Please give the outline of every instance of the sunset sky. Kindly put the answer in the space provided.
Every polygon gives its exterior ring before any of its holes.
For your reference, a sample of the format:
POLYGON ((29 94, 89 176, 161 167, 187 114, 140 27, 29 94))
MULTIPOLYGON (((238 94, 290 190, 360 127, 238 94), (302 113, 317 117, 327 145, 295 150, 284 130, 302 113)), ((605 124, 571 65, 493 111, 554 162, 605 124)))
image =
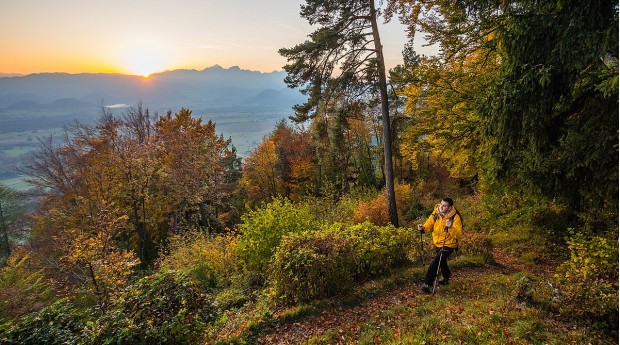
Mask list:
MULTIPOLYGON (((114 72, 141 75, 172 69, 202 69, 217 64, 227 68, 233 66, 265 72, 281 70, 286 61, 277 52, 279 48, 292 46, 305 40, 312 29, 299 15, 301 0, 219 0, 110 0, 104 1, 82 0, 0 0, 0 73, 17 73, 24 74, 44 72, 114 72)), ((406 41, 404 27, 394 21, 381 29, 387 68, 392 67, 402 61, 401 52, 406 41)), ((425 53, 424 48, 417 46, 418 52, 425 53)))

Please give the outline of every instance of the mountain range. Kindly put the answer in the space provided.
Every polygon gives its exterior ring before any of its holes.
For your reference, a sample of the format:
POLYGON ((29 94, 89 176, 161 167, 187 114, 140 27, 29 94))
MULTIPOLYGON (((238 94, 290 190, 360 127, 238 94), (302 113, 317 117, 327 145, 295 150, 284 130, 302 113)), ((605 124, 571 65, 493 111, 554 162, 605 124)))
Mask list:
POLYGON ((105 73, 85 73, 79 74, 57 73, 41 73, 22 76, 0 77, 0 117, 2 113, 18 111, 41 111, 78 110, 106 105, 133 105, 140 101, 151 110, 162 111, 183 107, 191 109, 211 109, 240 107, 245 108, 288 108, 297 103, 303 102, 305 98, 297 91, 287 88, 283 80, 286 74, 283 70, 266 73, 241 69, 237 65, 226 69, 216 65, 202 70, 173 70, 153 74, 147 77, 105 73))

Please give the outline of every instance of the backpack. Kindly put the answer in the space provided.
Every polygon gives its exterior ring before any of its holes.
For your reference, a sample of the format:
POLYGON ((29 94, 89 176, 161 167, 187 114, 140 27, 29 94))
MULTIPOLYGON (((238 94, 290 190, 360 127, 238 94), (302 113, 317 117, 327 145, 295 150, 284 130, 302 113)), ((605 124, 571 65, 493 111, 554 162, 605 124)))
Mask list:
POLYGON ((465 228, 463 218, 459 211, 457 210, 459 209, 455 209, 455 211, 456 211, 454 215, 450 217, 451 222, 453 222, 454 219, 457 214, 460 218, 461 219, 462 231, 464 231, 464 226, 465 228))
MULTIPOLYGON (((463 218, 458 209, 455 209, 456 211, 454 215, 450 217, 450 218, 452 222, 457 214, 460 217, 461 221, 461 231, 464 237, 465 233, 464 227, 465 229, 463 218)), ((455 239, 457 244, 455 251, 458 255, 459 252, 459 246, 458 239, 455 239)))
MULTIPOLYGON (((458 209, 455 209, 455 214, 450 217, 450 221, 453 222, 456 215, 457 215, 460 217, 462 225, 462 229, 464 232, 464 225, 463 218, 458 209)), ((437 212, 433 212, 433 215, 432 213, 435 222, 436 221, 440 218, 440 216, 437 212)))

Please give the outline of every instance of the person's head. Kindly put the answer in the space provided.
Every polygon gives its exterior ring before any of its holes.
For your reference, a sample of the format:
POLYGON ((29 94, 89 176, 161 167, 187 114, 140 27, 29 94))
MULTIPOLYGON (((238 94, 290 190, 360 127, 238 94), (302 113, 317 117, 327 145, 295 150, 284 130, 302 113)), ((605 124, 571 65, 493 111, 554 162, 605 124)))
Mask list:
POLYGON ((441 213, 446 214, 450 212, 454 203, 452 199, 448 197, 446 197, 441 200, 439 208, 441 213))

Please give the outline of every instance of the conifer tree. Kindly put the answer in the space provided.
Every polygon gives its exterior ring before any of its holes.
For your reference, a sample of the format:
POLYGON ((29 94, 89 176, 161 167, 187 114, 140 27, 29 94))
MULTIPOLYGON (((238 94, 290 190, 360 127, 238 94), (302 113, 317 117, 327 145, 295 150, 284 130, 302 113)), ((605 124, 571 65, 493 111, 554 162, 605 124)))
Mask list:
POLYGON ((309 97, 305 104, 295 106, 296 113, 292 120, 303 122, 313 117, 335 98, 345 96, 349 102, 354 103, 379 97, 380 101, 383 135, 385 174, 385 182, 390 220, 393 225, 398 226, 398 219, 394 188, 389 110, 386 74, 378 25, 380 14, 375 5, 374 0, 308 0, 301 7, 300 15, 318 28, 309 35, 310 39, 292 48, 279 49, 280 54, 287 58, 288 63, 284 68, 288 74, 284 81, 292 88, 302 87, 302 92, 309 97))
MULTIPOLYGON (((525 0, 503 1, 476 0, 466 1, 441 0, 430 2, 422 0, 390 0, 387 12, 388 17, 397 13, 402 22, 409 26, 410 35, 424 33, 430 43, 438 44, 441 49, 438 59, 442 67, 465 61, 476 52, 478 61, 489 61, 497 55, 497 78, 477 78, 475 73, 463 76, 470 80, 476 78, 483 83, 473 89, 477 94, 463 93, 468 98, 486 99, 475 109, 480 115, 488 161, 486 165, 487 174, 505 185, 513 185, 521 192, 554 197, 581 211, 599 209, 602 202, 612 210, 618 209, 618 2, 609 0, 590 2, 571 0, 558 2, 549 0, 535 1, 525 0), (478 52, 489 52, 481 57, 478 52)), ((454 85, 465 85, 456 79, 454 85)))

